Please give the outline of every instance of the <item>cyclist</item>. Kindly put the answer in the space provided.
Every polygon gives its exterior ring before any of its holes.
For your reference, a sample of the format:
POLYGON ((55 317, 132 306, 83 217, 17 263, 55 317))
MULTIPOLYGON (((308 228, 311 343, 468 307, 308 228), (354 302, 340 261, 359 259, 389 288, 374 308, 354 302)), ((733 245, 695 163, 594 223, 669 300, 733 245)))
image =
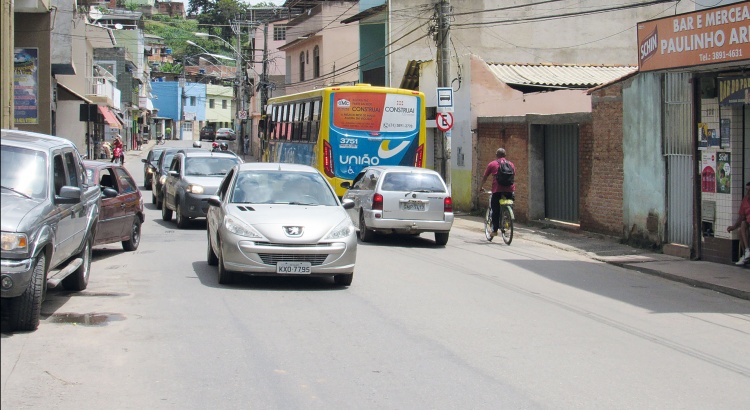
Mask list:
POLYGON ((479 186, 479 193, 482 189, 487 178, 491 175, 493 176, 492 187, 491 207, 492 211, 492 231, 491 236, 496 236, 499 227, 500 211, 500 199, 505 198, 515 200, 515 184, 507 185, 501 185, 497 180, 496 175, 500 169, 502 163, 509 163, 515 175, 515 165, 506 158, 506 152, 504 148, 498 148, 496 151, 496 160, 489 162, 484 173, 483 178, 479 186))

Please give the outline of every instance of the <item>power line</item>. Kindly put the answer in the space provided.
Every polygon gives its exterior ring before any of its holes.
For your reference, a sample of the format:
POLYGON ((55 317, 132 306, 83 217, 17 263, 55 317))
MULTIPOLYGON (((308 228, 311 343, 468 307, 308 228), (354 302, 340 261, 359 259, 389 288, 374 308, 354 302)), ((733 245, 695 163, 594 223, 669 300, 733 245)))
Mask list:
POLYGON ((649 2, 625 5, 575 12, 533 17, 508 19, 460 24, 454 24, 453 27, 458 27, 475 28, 480 26, 493 25, 510 25, 521 24, 531 22, 542 21, 597 14, 616 11, 620 11, 635 8, 646 7, 666 3, 674 3, 681 0, 654 0, 649 2))

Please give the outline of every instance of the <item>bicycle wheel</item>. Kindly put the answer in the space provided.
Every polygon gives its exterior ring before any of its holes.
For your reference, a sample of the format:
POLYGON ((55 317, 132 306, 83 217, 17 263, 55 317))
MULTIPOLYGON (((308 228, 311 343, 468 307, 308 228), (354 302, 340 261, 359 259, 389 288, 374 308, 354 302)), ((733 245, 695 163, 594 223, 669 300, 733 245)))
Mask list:
POLYGON ((493 240, 493 236, 491 236, 492 231, 491 208, 487 208, 485 217, 484 222, 485 236, 488 241, 492 241, 493 240))
POLYGON ((510 214, 509 210, 507 206, 502 206, 500 226, 501 228, 501 235, 504 241, 508 246, 512 242, 513 236, 513 221, 510 214))

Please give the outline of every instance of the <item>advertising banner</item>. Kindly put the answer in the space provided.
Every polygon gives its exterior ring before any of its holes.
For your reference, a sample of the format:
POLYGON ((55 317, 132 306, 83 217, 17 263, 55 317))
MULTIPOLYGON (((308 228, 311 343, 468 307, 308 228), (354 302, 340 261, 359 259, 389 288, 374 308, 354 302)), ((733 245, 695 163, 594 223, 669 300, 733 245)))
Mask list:
POLYGON ((365 93, 354 93, 341 92, 333 94, 333 125, 339 129, 390 132, 408 132, 417 129, 417 97, 397 94, 365 93))
POLYGON ((747 1, 730 5, 683 14, 661 19, 637 23, 639 63, 639 71, 647 71, 746 60, 750 58, 750 39, 748 33, 750 22, 750 6, 747 1))
POLYGON ((727 194, 731 194, 731 169, 730 152, 717 152, 717 193, 727 194))
POLYGON ((39 119, 38 116, 38 72, 39 68, 38 59, 38 48, 14 48, 14 120, 16 124, 38 124, 39 119))
POLYGON ((716 158, 715 153, 711 152, 702 152, 701 179, 701 191, 705 193, 716 193, 716 158))
POLYGON ((725 77, 723 78, 719 78, 719 104, 724 105, 739 105, 750 104, 750 77, 725 77))

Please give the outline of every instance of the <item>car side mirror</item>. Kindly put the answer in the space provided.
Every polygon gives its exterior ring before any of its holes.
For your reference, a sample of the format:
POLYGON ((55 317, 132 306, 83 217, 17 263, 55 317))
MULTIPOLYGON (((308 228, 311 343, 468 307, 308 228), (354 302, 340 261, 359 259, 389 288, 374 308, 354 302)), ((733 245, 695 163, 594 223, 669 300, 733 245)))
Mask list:
POLYGON ((355 207, 355 202, 351 199, 343 199, 342 201, 342 205, 344 209, 351 209, 355 207))
POLYGON ((345 181, 341 183, 340 186, 341 187, 345 189, 349 189, 351 187, 351 183, 349 181, 345 181))
POLYGON ((221 202, 219 197, 217 196, 210 196, 207 201, 210 206, 220 207, 221 206, 221 202))
POLYGON ((109 187, 102 187, 102 193, 105 198, 112 198, 117 196, 118 195, 118 191, 113 188, 109 187))
POLYGON ((170 170, 169 173, 170 176, 179 177, 179 175, 180 175, 178 171, 174 170, 170 170))
POLYGON ((81 202, 81 198, 82 192, 81 188, 73 186, 64 186, 60 188, 60 194, 55 196, 55 202, 59 204, 75 204, 81 202))
POLYGON ((146 163, 148 163, 147 159, 141 159, 141 162, 146 163))

